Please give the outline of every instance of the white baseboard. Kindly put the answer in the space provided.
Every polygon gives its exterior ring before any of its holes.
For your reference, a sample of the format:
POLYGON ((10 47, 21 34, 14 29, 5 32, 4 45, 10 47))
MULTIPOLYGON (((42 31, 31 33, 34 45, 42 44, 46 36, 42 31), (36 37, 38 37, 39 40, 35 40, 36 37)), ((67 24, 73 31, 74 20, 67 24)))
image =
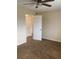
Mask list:
POLYGON ((27 42, 26 39, 25 41, 18 43, 17 42, 17 46, 18 46, 27 42))
POLYGON ((55 38, 43 37, 43 39, 45 39, 53 41, 61 42, 61 40, 58 40, 55 38))

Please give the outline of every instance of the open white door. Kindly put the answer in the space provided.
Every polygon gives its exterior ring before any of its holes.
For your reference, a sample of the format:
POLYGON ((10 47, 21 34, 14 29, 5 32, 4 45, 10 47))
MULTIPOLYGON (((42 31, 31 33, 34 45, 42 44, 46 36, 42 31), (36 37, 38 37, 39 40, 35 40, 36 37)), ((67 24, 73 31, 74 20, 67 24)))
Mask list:
POLYGON ((42 16, 40 15, 36 15, 38 16, 34 16, 33 25, 33 39, 36 40, 42 40, 42 16))

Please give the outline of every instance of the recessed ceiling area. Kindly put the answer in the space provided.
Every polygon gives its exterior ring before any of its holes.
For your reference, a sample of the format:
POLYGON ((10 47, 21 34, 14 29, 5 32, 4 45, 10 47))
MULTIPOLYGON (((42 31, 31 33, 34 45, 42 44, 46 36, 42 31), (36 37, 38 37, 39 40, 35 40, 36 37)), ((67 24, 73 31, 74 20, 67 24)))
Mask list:
POLYGON ((35 8, 36 4, 29 4, 27 3, 34 2, 33 0, 17 0, 17 4, 24 7, 25 8, 27 8, 33 11, 38 12, 42 12, 54 10, 60 10, 61 8, 61 0, 55 0, 51 2, 47 2, 45 3, 53 6, 51 7, 47 7, 42 5, 38 5, 38 8, 35 8), (24 5, 24 4, 28 4, 29 5, 24 5))

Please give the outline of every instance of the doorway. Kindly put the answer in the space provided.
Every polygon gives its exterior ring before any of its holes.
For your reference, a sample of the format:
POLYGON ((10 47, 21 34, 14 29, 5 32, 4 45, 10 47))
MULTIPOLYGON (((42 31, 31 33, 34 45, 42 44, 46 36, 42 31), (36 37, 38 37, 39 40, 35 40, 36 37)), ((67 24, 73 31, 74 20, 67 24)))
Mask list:
POLYGON ((33 37, 31 38, 29 39, 38 40, 42 40, 42 16, 40 15, 27 15, 26 13, 25 17, 26 21, 26 25, 27 37, 33 37))

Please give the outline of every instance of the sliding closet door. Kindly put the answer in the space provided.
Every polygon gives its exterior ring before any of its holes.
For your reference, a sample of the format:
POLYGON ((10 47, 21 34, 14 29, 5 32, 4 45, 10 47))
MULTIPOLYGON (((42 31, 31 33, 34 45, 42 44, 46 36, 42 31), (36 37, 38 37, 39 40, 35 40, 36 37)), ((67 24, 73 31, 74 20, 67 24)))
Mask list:
POLYGON ((40 15, 36 15, 38 16, 34 16, 33 25, 33 39, 36 40, 42 40, 42 16, 40 15))

